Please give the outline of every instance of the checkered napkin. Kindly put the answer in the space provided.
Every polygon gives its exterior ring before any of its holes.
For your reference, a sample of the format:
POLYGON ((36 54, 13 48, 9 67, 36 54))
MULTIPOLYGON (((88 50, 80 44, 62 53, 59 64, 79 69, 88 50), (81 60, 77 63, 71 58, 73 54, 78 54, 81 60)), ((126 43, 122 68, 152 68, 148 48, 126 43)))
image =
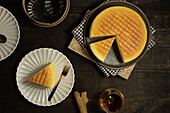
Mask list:
MULTIPOLYGON (((87 50, 84 43, 83 34, 84 26, 88 18, 88 17, 92 11, 90 11, 87 15, 81 22, 72 32, 73 34, 76 39, 84 49, 84 50, 88 51, 87 50)), ((96 61, 96 64, 99 68, 104 74, 106 77, 112 76, 116 76, 117 74, 123 70, 124 69, 115 69, 109 68, 97 63, 96 61)), ((150 25, 152 35, 151 38, 151 39, 148 46, 148 50, 155 45, 155 42, 153 40, 153 34, 155 33, 155 29, 151 26, 150 25)))

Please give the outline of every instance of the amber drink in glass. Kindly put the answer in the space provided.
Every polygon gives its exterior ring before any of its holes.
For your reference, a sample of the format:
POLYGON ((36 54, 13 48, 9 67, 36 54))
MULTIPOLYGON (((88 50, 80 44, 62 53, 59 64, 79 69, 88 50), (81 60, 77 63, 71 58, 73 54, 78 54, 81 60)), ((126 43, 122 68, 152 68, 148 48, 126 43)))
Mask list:
POLYGON ((113 113, 119 111, 122 107, 125 101, 123 94, 118 90, 117 89, 109 88, 111 89, 107 89, 103 92, 102 93, 100 96, 99 100, 99 104, 102 109, 107 113, 113 113))

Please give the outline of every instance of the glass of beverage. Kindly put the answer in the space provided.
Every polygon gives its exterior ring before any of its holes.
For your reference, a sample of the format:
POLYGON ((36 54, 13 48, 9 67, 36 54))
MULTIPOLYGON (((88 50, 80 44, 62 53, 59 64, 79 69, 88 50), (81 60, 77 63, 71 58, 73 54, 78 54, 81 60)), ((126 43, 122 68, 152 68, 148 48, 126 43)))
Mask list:
POLYGON ((123 94, 118 90, 113 88, 108 88, 110 89, 107 89, 103 92, 102 93, 100 96, 99 100, 99 104, 102 109, 107 113, 112 113, 116 112, 121 109, 125 101, 123 94))

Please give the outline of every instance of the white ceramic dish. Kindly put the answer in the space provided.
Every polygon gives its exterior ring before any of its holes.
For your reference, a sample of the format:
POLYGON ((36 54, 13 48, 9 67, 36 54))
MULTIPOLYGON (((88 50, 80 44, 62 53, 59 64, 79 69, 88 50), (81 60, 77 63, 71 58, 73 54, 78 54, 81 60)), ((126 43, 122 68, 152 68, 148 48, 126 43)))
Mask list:
POLYGON ((6 36, 7 40, 5 43, 0 43, 0 61, 6 58, 11 55, 17 46, 18 42, 19 42, 20 34, 19 26, 17 21, 14 16, 13 16, 11 12, 10 12, 6 9, 1 6, 0 7, 0 34, 2 34, 6 36))
POLYGON ((19 64, 18 69, 17 67, 16 79, 18 87, 18 88, 21 93, 26 99, 34 104, 41 106, 49 106, 54 105, 61 102, 62 101, 68 96, 72 89, 73 88, 75 75, 74 74, 74 70, 71 63, 70 62, 65 55, 64 55, 60 52, 56 50, 47 48, 42 48, 32 51, 25 56, 19 64), (52 98, 51 101, 48 101, 48 98, 52 90, 52 88, 45 87, 28 81, 29 78, 39 71, 48 64, 51 62, 53 62, 54 65, 56 70, 56 78, 57 76, 56 84, 58 81, 60 76, 65 65, 69 65, 71 67, 66 77, 63 78, 57 88, 55 93, 52 98))

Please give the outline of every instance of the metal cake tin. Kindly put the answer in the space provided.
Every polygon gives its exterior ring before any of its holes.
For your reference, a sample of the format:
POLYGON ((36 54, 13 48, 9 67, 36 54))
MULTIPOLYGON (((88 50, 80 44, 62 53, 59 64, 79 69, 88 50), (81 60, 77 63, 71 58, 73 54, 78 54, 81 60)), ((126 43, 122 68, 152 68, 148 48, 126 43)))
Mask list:
POLYGON ((93 59, 93 61, 103 65, 109 68, 119 69, 122 68, 128 67, 139 61, 144 55, 146 53, 149 43, 151 35, 150 25, 148 20, 144 13, 143 13, 141 9, 140 9, 136 6, 135 5, 125 1, 111 1, 102 4, 93 10, 88 17, 86 23, 85 22, 84 35, 84 39, 85 45, 89 54, 90 54, 93 59), (99 61, 93 53, 90 47, 89 46, 89 31, 92 23, 96 16, 101 12, 107 8, 111 7, 115 7, 113 6, 122 6, 127 7, 137 12, 142 18, 146 26, 147 30, 147 41, 145 46, 141 54, 133 60, 125 63, 122 62, 121 59, 120 55, 117 49, 110 49, 109 53, 113 54, 112 56, 108 55, 107 56, 104 62, 99 61))

